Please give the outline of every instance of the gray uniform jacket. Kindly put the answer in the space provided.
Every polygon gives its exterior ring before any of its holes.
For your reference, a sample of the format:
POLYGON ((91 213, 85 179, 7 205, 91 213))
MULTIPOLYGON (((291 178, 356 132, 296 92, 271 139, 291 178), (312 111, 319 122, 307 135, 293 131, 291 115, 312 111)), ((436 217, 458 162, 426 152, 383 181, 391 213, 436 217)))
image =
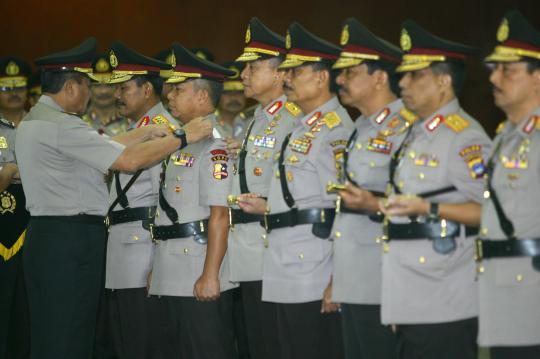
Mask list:
MULTIPOLYGON (((382 322, 386 324, 411 324, 448 322, 477 316, 477 289, 473 256, 473 237, 465 237, 463 225, 460 233, 456 238, 457 248, 449 254, 440 254, 434 251, 430 240, 424 239, 401 241, 392 241, 384 245, 382 293, 382 322)), ((409 137, 404 140, 404 146, 394 179, 403 194, 417 194, 450 186, 456 186, 455 191, 428 198, 429 201, 447 203, 464 203, 470 201, 481 203, 482 199, 485 168, 484 162, 491 147, 491 142, 482 127, 471 117, 461 109, 457 100, 453 100, 424 120, 415 122, 409 137)), ((391 217, 390 222, 409 222, 409 217, 391 217)))
MULTIPOLYGON (((328 182, 337 182, 339 170, 339 158, 343 153, 346 142, 353 130, 353 123, 345 109, 340 105, 338 99, 335 97, 298 121, 284 154, 284 162, 288 185, 298 209, 325 208, 335 208, 336 194, 326 194, 326 186, 328 182)), ((322 239, 313 235, 311 223, 290 227, 275 229, 268 234, 269 247, 264 250, 263 265, 263 287, 262 300, 281 303, 298 303, 320 300, 331 276, 332 268, 332 243, 328 238, 322 239)), ((288 212, 290 209, 284 200, 279 178, 272 176, 268 198, 268 205, 270 214, 288 212)), ((279 174, 276 161, 274 172, 279 174)))
MULTIPOLYGON (((223 140, 215 139, 208 139, 188 146, 172 154, 167 166, 163 191, 165 199, 178 213, 180 224, 202 220, 210 218, 210 206, 220 206, 227 207, 227 196, 230 190, 232 163, 226 151, 226 144, 223 140)), ((155 252, 150 293, 154 295, 181 296, 192 297, 195 282, 202 275, 205 259, 207 246, 196 241, 193 236, 182 238, 176 238, 157 242, 155 252)), ((225 255, 220 271, 220 280, 221 292, 235 287, 228 280, 229 275, 227 260, 225 255)), ((159 206, 155 221, 156 226, 167 226, 172 224, 164 210, 159 206)))
POLYGON ((0 118, 0 167, 8 163, 16 163, 15 154, 15 137, 16 131, 15 127, 13 123, 2 118, 0 118))
MULTIPOLYGON (((286 102, 286 97, 282 96, 263 108, 259 105, 255 112, 253 126, 247 139, 246 147, 247 151, 245 163, 245 169, 247 185, 250 192, 259 194, 264 197, 268 196, 271 179, 273 175, 273 163, 275 156, 280 150, 284 138, 297 125, 295 116, 299 116, 300 111, 294 104, 286 102)), ((262 276, 263 238, 264 230, 259 223, 236 224, 230 229, 229 238, 228 256, 231 273, 230 280, 234 282, 261 280, 262 276)), ((241 193, 240 186, 240 175, 234 171, 231 193, 236 196, 241 193)))
MULTIPOLYGON (((483 260, 479 268, 479 302, 480 308, 479 325, 479 344, 487 346, 528 346, 540 344, 540 311, 537 306, 540 298, 540 272, 534 270, 531 264, 531 257, 515 257, 511 258, 495 258, 483 260)), ((492 184, 506 216, 513 222, 517 239, 540 238, 540 108, 537 108, 517 125, 513 125, 508 121, 495 139, 494 149, 501 143, 496 156, 492 184)), ((494 240, 507 238, 501 228, 492 200, 488 198, 484 200, 482 219, 481 237, 494 240)))
MULTIPOLYGON (((332 298, 335 302, 358 304, 380 304, 382 267, 381 246, 382 227, 380 223, 372 221, 368 216, 341 212, 336 217, 333 229, 334 249, 332 298)), ((360 116, 355 122, 357 132, 356 139, 350 142, 347 170, 351 179, 357 183, 362 189, 385 193, 388 180, 388 169, 391 157, 399 147, 406 133, 408 127, 417 117, 405 109, 401 100, 396 100, 368 118, 360 116)), ((344 171, 346 166, 342 165, 344 171)))
MULTIPOLYGON (((110 289, 141 288, 146 286, 148 274, 151 268, 153 253, 153 247, 148 230, 144 229, 141 221, 130 222, 112 225, 110 229, 107 247, 106 268, 106 281, 105 286, 110 289)), ((161 169, 161 162, 142 172, 126 194, 130 208, 157 206, 159 186, 159 176, 161 169)), ((176 120, 171 116, 160 102, 150 109, 134 127, 139 127, 153 123, 153 119, 159 115, 165 118, 172 124, 177 125, 176 120)), ((113 177, 110 193, 109 203, 113 202, 117 196, 115 180, 113 177)), ((122 189, 133 175, 121 172, 119 176, 122 189)), ((118 203, 113 211, 123 210, 122 206, 118 203)))
POLYGON ((67 113, 47 95, 42 95, 39 101, 22 121, 17 130, 16 155, 26 198, 27 209, 32 216, 67 215, 87 214, 104 216, 107 211, 108 193, 104 175, 126 147, 109 138, 100 135, 77 116, 67 113))

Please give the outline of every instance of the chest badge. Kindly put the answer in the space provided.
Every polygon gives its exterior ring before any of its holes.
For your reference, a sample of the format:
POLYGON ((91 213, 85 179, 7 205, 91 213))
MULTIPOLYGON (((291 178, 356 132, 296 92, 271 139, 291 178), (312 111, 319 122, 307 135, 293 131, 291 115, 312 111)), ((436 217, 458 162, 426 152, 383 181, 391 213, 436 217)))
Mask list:
POLYGON ((13 213, 15 213, 14 212, 16 208, 16 200, 14 196, 9 192, 5 191, 0 194, 0 214, 4 214, 8 212, 13 213))
POLYGON ((8 144, 6 138, 2 136, 0 136, 0 149, 6 149, 8 148, 8 144))

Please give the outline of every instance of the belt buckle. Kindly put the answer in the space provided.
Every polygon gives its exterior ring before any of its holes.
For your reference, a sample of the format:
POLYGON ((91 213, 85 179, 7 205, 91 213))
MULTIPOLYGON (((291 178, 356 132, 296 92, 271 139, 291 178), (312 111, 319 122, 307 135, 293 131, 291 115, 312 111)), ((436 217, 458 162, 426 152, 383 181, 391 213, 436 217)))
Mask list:
POLYGON ((268 214, 270 214, 266 211, 264 214, 264 226, 266 233, 269 233, 268 215, 268 214))
POLYGON ((475 256, 474 258, 476 262, 478 262, 482 261, 483 257, 483 256, 482 240, 479 238, 476 239, 475 240, 475 256))
POLYGON ((153 243, 157 243, 157 240, 155 240, 154 233, 154 224, 150 223, 149 226, 149 231, 151 240, 153 243))
POLYGON ((109 215, 107 215, 104 220, 104 223, 107 229, 107 232, 110 232, 110 220, 109 215))
POLYGON ((234 225, 232 217, 232 207, 228 207, 229 226, 230 231, 234 231, 234 225))

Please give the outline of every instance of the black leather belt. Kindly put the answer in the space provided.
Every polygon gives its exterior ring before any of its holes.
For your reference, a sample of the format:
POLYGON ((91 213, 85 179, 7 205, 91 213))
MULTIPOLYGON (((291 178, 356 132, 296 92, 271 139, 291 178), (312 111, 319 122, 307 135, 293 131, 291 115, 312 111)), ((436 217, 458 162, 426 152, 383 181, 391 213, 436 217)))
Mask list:
POLYGON ((110 225, 132 222, 143 220, 147 220, 155 215, 156 206, 148 207, 127 208, 117 211, 113 211, 109 214, 108 219, 110 225))
POLYGON ((207 243, 203 240, 197 238, 202 237, 200 235, 207 232, 208 224, 208 219, 198 221, 180 224, 176 223, 172 225, 164 226, 157 226, 151 225, 150 228, 151 236, 153 240, 166 240, 176 238, 183 238, 192 236, 200 236, 195 239, 198 242, 202 242, 207 243))
POLYGON ((540 256, 540 238, 527 238, 525 239, 497 240, 483 239, 479 239, 476 241, 477 255, 478 259, 498 257, 533 257, 540 256))
POLYGON ((238 224, 242 224, 258 222, 263 222, 264 220, 264 216, 262 215, 246 213, 240 209, 234 209, 230 208, 230 224, 233 225, 238 224))
POLYGON ((366 210, 358 209, 351 209, 341 204, 339 211, 341 213, 353 214, 360 215, 368 216, 371 221, 375 222, 380 223, 384 220, 384 216, 382 213, 378 212, 374 212, 366 210))
MULTIPOLYGON (((461 226, 459 223, 451 221, 445 221, 445 226, 442 221, 432 223, 425 223, 415 222, 403 224, 399 223, 389 223, 387 229, 387 235, 389 240, 410 240, 426 238, 430 239, 442 237, 449 237, 453 238, 459 235, 461 226)), ((465 226, 465 232, 466 236, 478 235, 478 227, 471 227, 465 226)))
POLYGON ((77 222, 88 224, 104 224, 105 218, 104 216, 94 215, 82 214, 77 215, 56 216, 58 215, 51 216, 31 216, 31 220, 35 221, 50 220, 60 221, 77 222))
POLYGON ((329 225, 331 228, 335 215, 335 208, 309 209, 299 210, 294 208, 287 212, 274 214, 269 214, 264 216, 264 221, 260 224, 269 232, 274 229, 288 227, 304 224, 322 224, 329 225))

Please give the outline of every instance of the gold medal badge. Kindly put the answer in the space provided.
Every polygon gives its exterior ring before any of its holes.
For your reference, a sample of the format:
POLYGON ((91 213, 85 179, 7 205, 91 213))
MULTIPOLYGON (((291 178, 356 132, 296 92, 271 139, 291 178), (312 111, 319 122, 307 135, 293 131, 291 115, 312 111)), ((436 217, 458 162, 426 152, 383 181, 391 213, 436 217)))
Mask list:
POLYGON ((0 214, 4 214, 8 212, 13 213, 15 213, 14 212, 16 208, 16 200, 14 196, 9 192, 5 191, 0 194, 0 214))
POLYGON ((409 51, 412 47, 412 41, 406 29, 402 29, 400 40, 400 45, 403 51, 409 51))
POLYGON ((15 76, 19 74, 20 70, 19 66, 13 61, 10 61, 6 67, 6 74, 10 76, 15 76))
POLYGON ((497 31, 497 40, 500 42, 502 42, 506 41, 509 35, 509 30, 510 32, 509 25, 507 18, 503 19, 497 31))
POLYGON ((101 58, 97 61, 95 68, 97 72, 105 73, 110 71, 110 66, 108 62, 105 59, 101 58))
POLYGON ((251 34, 250 27, 248 24, 248 26, 245 37, 245 42, 246 44, 250 42, 251 38, 251 34))
POLYGON ((289 32, 290 31, 287 31, 286 38, 286 49, 290 49, 291 47, 291 36, 289 32))
POLYGON ((115 54, 114 55, 114 51, 111 50, 110 55, 109 61, 112 67, 115 68, 118 66, 118 60, 115 54))
POLYGON ((8 144, 6 138, 2 136, 0 136, 0 149, 6 149, 8 148, 8 144))

